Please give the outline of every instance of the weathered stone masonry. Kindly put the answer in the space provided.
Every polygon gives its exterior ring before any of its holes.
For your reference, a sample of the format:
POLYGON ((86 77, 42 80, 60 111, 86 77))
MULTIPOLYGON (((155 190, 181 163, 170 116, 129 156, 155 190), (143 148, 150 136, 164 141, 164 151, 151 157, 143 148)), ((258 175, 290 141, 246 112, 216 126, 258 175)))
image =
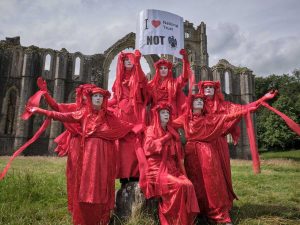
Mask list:
MULTIPOLYGON (((0 139, 0 155, 10 155, 27 140, 31 137, 41 124, 43 120, 43 116, 34 116, 28 121, 21 121, 20 116, 29 97, 37 91, 36 80, 38 76, 42 76, 47 82, 49 91, 58 102, 73 102, 75 98, 74 90, 79 85, 85 83, 94 83, 102 87, 107 88, 108 82, 109 68, 112 61, 119 52, 127 48, 134 48, 135 38, 135 33, 129 33, 101 54, 85 55, 79 52, 70 53, 65 49, 58 50, 40 48, 33 46, 25 47, 20 45, 20 37, 8 38, 0 42, 0 139)), ((209 67, 209 56, 207 52, 207 46, 206 25, 202 22, 198 27, 194 28, 193 24, 185 20, 185 47, 188 53, 192 68, 195 73, 197 81, 202 80, 220 80, 222 85, 222 89, 227 99, 236 103, 245 104, 254 100, 254 76, 251 70, 234 66, 224 59, 219 61, 217 65, 209 67)), ((37 142, 27 149, 24 154, 27 155, 46 155, 53 154, 53 150, 55 146, 54 139, 62 132, 63 128, 59 122, 52 121, 51 125, 37 142)), ((241 123, 242 135, 239 143, 235 150, 231 152, 233 157, 244 158, 250 158, 250 152, 244 123, 241 123)), ((155 72, 153 64, 160 58, 156 55, 151 55, 144 57, 150 66, 150 78, 155 72)), ((181 68, 181 61, 170 56, 164 56, 174 62, 174 72, 176 75, 180 74, 181 68)), ((42 103, 43 108, 48 106, 44 103, 42 103)))

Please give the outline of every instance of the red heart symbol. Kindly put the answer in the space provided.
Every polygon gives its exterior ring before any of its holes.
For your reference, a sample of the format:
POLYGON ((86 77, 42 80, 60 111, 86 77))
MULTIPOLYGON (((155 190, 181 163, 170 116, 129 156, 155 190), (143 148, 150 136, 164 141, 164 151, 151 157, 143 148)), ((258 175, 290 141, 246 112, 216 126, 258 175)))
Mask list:
POLYGON ((152 20, 152 24, 156 29, 159 25, 160 26, 161 23, 160 20, 152 20))

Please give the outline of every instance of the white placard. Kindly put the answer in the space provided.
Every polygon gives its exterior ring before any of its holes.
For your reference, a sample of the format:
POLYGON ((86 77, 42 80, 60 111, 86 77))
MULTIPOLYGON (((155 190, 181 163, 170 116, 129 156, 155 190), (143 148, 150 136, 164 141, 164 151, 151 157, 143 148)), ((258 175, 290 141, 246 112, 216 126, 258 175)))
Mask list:
POLYGON ((158 10, 150 9, 140 11, 137 25, 136 36, 136 41, 135 48, 140 50, 142 54, 146 55, 151 54, 169 54, 181 58, 179 52, 184 46, 184 37, 183 18, 177 15, 167 12, 158 10))

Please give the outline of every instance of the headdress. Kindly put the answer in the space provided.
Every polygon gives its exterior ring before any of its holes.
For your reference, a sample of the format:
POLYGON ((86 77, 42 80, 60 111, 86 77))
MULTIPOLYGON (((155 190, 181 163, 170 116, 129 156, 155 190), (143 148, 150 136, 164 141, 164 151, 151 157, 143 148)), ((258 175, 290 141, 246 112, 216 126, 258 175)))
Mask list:
POLYGON ((162 137, 164 132, 163 131, 163 127, 162 129, 161 124, 159 112, 164 109, 168 110, 170 114, 170 118, 167 124, 167 128, 170 133, 177 139, 179 139, 179 135, 171 125, 172 117, 172 105, 171 105, 167 103, 159 103, 161 104, 157 104, 152 110, 153 120, 153 130, 154 134, 158 137, 162 137))
MULTIPOLYGON (((199 93, 203 95, 204 95, 204 88, 207 86, 213 86, 214 88, 214 95, 212 99, 214 104, 213 103, 213 108, 209 111, 213 111, 215 114, 218 111, 219 103, 223 101, 224 101, 224 97, 221 90, 221 86, 220 81, 200 81, 198 84, 199 93)), ((206 106, 205 108, 207 108, 206 106)))

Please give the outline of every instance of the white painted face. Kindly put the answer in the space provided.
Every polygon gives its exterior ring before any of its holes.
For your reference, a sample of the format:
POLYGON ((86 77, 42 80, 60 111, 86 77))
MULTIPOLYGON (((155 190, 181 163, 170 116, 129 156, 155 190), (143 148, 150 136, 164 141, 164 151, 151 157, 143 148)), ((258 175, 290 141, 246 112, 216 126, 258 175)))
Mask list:
POLYGON ((124 65, 126 69, 132 69, 133 67, 133 65, 129 59, 130 58, 125 58, 124 61, 124 65))
POLYGON ((196 109, 203 109, 204 104, 202 99, 200 98, 196 98, 195 100, 194 98, 193 104, 193 108, 196 109))
POLYGON ((159 111, 160 118, 161 124, 167 124, 170 118, 170 114, 168 110, 167 109, 163 109, 159 111))
POLYGON ((207 96, 212 96, 210 97, 214 96, 214 92, 215 90, 213 86, 205 86, 204 89, 204 95, 207 96))
POLYGON ((159 69, 160 75, 160 76, 165 77, 168 75, 168 67, 163 65, 162 66, 161 65, 159 69))
POLYGON ((96 93, 92 95, 92 104, 95 106, 101 106, 103 102, 103 97, 100 93, 96 93))

